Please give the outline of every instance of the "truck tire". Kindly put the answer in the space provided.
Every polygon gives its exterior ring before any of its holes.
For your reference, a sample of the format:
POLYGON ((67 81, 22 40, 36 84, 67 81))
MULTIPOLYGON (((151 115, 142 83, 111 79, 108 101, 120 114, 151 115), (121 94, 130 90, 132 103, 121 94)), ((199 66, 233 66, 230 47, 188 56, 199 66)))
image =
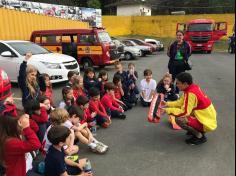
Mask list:
POLYGON ((82 64, 83 71, 84 70, 90 67, 93 67, 93 64, 91 60, 92 59, 87 58, 83 59, 82 64))
POLYGON ((130 53, 129 52, 125 53, 125 57, 124 55, 125 60, 129 60, 133 59, 133 55, 130 53))

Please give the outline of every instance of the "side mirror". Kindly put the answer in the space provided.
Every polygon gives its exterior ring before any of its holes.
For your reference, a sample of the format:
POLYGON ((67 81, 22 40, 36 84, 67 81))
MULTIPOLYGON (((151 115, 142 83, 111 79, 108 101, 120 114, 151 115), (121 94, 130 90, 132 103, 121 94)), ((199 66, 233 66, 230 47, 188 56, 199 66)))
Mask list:
POLYGON ((10 51, 6 51, 0 54, 2 55, 0 56, 5 57, 12 57, 13 56, 11 52, 10 51))

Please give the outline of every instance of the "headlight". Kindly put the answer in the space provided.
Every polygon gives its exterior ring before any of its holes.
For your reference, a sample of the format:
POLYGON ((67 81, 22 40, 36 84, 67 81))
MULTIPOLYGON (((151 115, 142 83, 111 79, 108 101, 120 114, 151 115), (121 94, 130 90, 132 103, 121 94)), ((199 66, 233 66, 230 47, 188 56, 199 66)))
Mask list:
POLYGON ((42 62, 47 68, 52 69, 61 69, 61 68, 60 64, 56 64, 44 62, 42 62))

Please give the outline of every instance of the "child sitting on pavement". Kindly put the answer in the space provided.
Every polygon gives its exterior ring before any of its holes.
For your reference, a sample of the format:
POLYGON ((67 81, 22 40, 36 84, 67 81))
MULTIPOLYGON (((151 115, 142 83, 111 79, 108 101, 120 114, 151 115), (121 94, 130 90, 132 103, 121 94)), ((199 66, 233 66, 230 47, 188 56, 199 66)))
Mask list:
POLYGON ((65 145, 69 145, 70 141, 70 138, 71 130, 63 126, 55 126, 50 129, 47 136, 48 136, 49 141, 52 143, 46 156, 45 163, 45 176, 52 176, 71 175, 88 176, 92 176, 92 172, 88 173, 84 172, 84 168, 87 162, 87 159, 81 159, 77 161, 73 161, 65 157, 65 154, 63 148, 65 145))
POLYGON ((86 122, 88 123, 89 128, 96 127, 96 121, 95 116, 96 118, 97 114, 96 112, 91 113, 89 107, 89 99, 86 97, 81 96, 77 98, 76 103, 77 107, 80 108, 81 111, 83 111, 83 116, 80 117, 80 123, 82 124, 86 122))
POLYGON ((99 73, 98 80, 100 82, 100 86, 101 96, 102 98, 105 94, 106 93, 104 87, 106 83, 107 83, 109 79, 108 74, 105 70, 103 70, 99 73))
POLYGON ((106 84, 105 85, 105 89, 106 93, 101 100, 101 102, 106 109, 109 113, 112 118, 116 118, 125 119, 126 117, 125 113, 124 115, 124 111, 123 108, 118 104, 120 103, 117 103, 114 97, 114 91, 115 87, 113 83, 108 83, 106 84))
POLYGON ((42 142, 47 129, 48 117, 48 115, 46 107, 44 104, 42 104, 35 100, 28 100, 25 104, 24 109, 26 114, 27 113, 30 117, 30 118, 36 122, 39 128, 37 135, 39 139, 41 143, 42 142))
POLYGON ((135 64, 133 63, 129 63, 128 65, 128 69, 127 73, 128 77, 128 87, 129 85, 128 89, 129 87, 128 96, 127 94, 130 103, 136 105, 138 100, 137 96, 139 95, 139 91, 137 86, 136 83, 138 79, 138 74, 136 70, 135 72, 135 64))
POLYGON ((87 96, 87 92, 84 87, 84 81, 82 76, 78 76, 78 75, 74 77, 73 83, 72 85, 74 98, 76 99, 80 96, 87 96))
MULTIPOLYGON (((59 108, 57 108, 53 110, 50 115, 50 119, 51 125, 48 127, 44 137, 44 139, 42 143, 44 152, 47 153, 51 145, 52 145, 50 141, 48 140, 47 135, 50 129, 55 126, 63 126, 64 123, 69 119, 69 115, 67 111, 65 109, 59 108)), ((74 132, 75 131, 71 130, 70 140, 70 144, 69 145, 64 147, 65 153, 70 156, 70 155, 77 154, 79 149, 77 145, 74 145, 75 137, 74 132)))
POLYGON ((141 82, 140 84, 141 94, 141 102, 144 108, 145 107, 149 107, 151 104, 153 97, 154 97, 157 85, 156 81, 153 79, 152 78, 152 71, 148 69, 147 68, 144 72, 144 78, 141 82))
MULTIPOLYGON (((164 101, 176 101, 178 98, 178 93, 173 82, 172 81, 172 75, 168 73, 166 73, 161 81, 158 83, 157 88, 157 93, 165 94, 164 95, 164 101)), ((177 125, 176 120, 176 118, 174 116, 170 115, 169 117, 169 121, 174 130, 178 130, 182 129, 177 125)))
POLYGON ((127 101, 129 100, 126 100, 124 90, 122 84, 122 78, 118 75, 116 75, 115 77, 114 75, 113 82, 115 86, 114 95, 115 95, 115 99, 122 107, 125 111, 132 109, 132 105, 127 101))
POLYGON ((74 79, 75 76, 79 74, 78 73, 74 71, 69 71, 67 75, 68 79, 68 84, 67 82, 66 87, 72 87, 72 86, 74 79))
POLYGON ((178 94, 176 90, 175 86, 172 81, 172 75, 168 73, 166 73, 161 81, 158 83, 157 88, 157 93, 161 93, 165 95, 165 99, 163 100, 168 101, 176 101, 178 98, 178 94))
POLYGON ((8 115, 4 115, 0 117, 0 127, 1 131, 0 140, 0 164, 5 166, 6 168, 6 176, 25 176, 27 171, 26 164, 26 155, 28 152, 32 152, 39 149, 41 145, 39 140, 34 131, 30 128, 29 115, 26 114, 22 112, 18 112, 18 116, 17 117, 13 117, 8 115), (23 136, 24 138, 26 140, 23 140, 23 136))
POLYGON ((90 89, 90 88, 94 87, 100 89, 100 84, 97 78, 96 79, 96 75, 95 72, 93 68, 88 68, 85 70, 84 77, 84 86, 88 93, 90 89))
POLYGON ((95 118, 98 125, 104 128, 108 128, 111 124, 111 119, 109 115, 107 113, 105 109, 100 100, 100 91, 96 88, 91 88, 89 92, 90 97, 91 97, 89 105, 89 108, 91 112, 94 112, 98 115, 95 118))
POLYGON ((68 110, 70 107, 74 105, 75 101, 73 93, 73 91, 72 87, 64 87, 62 90, 62 94, 63 100, 60 102, 59 107, 59 108, 63 108, 68 110))
POLYGON ((70 118, 63 124, 70 129, 74 130, 75 134, 75 137, 82 143, 88 145, 89 148, 94 152, 100 153, 101 154, 105 153, 108 149, 108 146, 96 140, 91 132, 88 127, 88 123, 84 122, 85 123, 80 123, 80 119, 83 115, 83 112, 79 107, 73 106, 69 109, 69 112, 70 118))

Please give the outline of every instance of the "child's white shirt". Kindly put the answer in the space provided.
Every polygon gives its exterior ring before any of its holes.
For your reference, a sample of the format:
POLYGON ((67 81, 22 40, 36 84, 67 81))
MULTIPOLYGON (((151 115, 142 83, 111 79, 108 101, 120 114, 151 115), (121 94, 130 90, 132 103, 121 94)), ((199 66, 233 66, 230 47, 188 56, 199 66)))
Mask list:
MULTIPOLYGON (((145 80, 147 79, 143 79, 141 82, 140 87, 141 87, 141 91, 144 91, 146 96, 146 99, 145 97, 144 101, 149 102, 151 102, 153 98, 152 96, 149 100, 149 98, 151 94, 151 92, 156 90, 157 84, 155 80, 153 79, 151 79, 149 83, 145 80)), ((142 98, 144 98, 143 96, 142 98)))

